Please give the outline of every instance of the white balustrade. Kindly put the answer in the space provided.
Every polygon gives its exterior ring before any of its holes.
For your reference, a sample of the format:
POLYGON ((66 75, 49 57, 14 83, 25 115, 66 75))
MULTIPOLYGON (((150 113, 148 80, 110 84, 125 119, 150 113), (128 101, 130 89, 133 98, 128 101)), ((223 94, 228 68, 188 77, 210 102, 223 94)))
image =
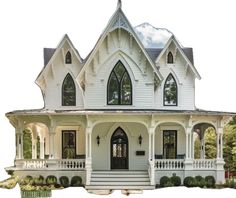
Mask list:
POLYGON ((161 170, 183 170, 184 168, 184 159, 157 159, 159 160, 155 160, 156 169, 161 170))
POLYGON ((216 160, 214 159, 194 159, 193 162, 193 169, 197 169, 201 170, 206 169, 212 169, 212 170, 216 168, 216 160))
POLYGON ((58 170, 66 170, 77 169, 75 170, 81 169, 85 169, 85 159, 57 159, 59 160, 53 159, 54 160, 46 159, 48 160, 42 159, 36 159, 24 160, 20 159, 22 160, 16 160, 16 162, 15 163, 17 168, 30 169, 52 169, 54 168, 58 170))

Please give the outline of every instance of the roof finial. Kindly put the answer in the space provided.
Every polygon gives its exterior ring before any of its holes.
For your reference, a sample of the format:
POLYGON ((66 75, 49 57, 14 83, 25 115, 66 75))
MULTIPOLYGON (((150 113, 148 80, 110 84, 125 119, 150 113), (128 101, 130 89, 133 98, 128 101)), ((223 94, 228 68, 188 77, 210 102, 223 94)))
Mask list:
POLYGON ((117 9, 121 8, 120 9, 123 7, 122 6, 122 1, 120 0, 118 0, 117 5, 117 9))

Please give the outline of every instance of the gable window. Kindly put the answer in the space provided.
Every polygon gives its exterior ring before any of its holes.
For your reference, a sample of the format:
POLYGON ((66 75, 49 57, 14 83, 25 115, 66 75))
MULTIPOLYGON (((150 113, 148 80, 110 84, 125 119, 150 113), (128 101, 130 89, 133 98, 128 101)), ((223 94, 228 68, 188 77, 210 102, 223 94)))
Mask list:
POLYGON ((123 64, 119 61, 115 66, 112 71, 109 78, 107 86, 107 104, 110 105, 132 105, 132 86, 130 77, 126 69, 123 64))
POLYGON ((170 51, 167 56, 167 63, 169 64, 173 64, 174 63, 173 56, 173 55, 170 51))
POLYGON ((70 51, 69 50, 66 54, 65 61, 66 64, 71 64, 72 63, 72 59, 70 51))
POLYGON ((169 74, 165 82, 164 89, 164 106, 177 106, 177 84, 172 74, 169 74))
POLYGON ((71 75, 68 73, 65 78, 62 85, 62 106, 75 106, 76 104, 76 89, 74 81, 71 75))

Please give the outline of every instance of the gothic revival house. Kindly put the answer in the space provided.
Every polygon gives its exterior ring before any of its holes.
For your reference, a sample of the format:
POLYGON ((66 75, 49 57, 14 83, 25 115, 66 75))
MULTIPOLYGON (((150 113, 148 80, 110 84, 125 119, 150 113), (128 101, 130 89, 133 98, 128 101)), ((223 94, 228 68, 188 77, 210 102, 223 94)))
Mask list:
POLYGON ((228 113, 201 110, 195 107, 195 80, 201 78, 194 65, 192 49, 183 47, 172 33, 162 47, 147 47, 140 32, 131 25, 122 10, 119 0, 117 8, 93 49, 86 59, 82 59, 67 35, 62 40, 55 49, 49 48, 44 49, 44 66, 36 81, 42 92, 45 105, 43 109, 14 111, 6 114, 16 133, 16 156, 14 166, 8 168, 21 178, 27 175, 42 176, 54 175, 58 178, 65 175, 70 179, 74 176, 82 177, 82 183, 86 189, 153 189, 163 176, 170 176, 174 173, 183 179, 188 176, 204 176, 211 175, 215 177, 217 183, 224 183, 224 165, 222 140, 224 123, 232 116, 228 113), (205 154, 204 132, 210 127, 214 129, 216 138, 217 150, 215 159, 206 159, 205 154), (200 141, 200 157, 194 156, 194 143, 197 137, 200 141), (30 148, 26 151, 25 141, 29 142, 30 148))

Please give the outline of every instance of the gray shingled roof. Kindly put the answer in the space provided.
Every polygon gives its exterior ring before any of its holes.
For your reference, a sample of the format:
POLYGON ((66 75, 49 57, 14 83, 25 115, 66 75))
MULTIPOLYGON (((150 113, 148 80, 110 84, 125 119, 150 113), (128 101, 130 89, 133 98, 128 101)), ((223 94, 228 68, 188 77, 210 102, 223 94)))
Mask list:
POLYGON ((56 50, 55 48, 44 48, 44 66, 46 66, 50 60, 56 50))
MULTIPOLYGON (((153 61, 154 63, 155 61, 163 49, 164 48, 146 48, 146 50, 150 57, 153 61)), ((194 65, 193 53, 193 49, 191 48, 182 48, 183 51, 191 63, 194 65)))

